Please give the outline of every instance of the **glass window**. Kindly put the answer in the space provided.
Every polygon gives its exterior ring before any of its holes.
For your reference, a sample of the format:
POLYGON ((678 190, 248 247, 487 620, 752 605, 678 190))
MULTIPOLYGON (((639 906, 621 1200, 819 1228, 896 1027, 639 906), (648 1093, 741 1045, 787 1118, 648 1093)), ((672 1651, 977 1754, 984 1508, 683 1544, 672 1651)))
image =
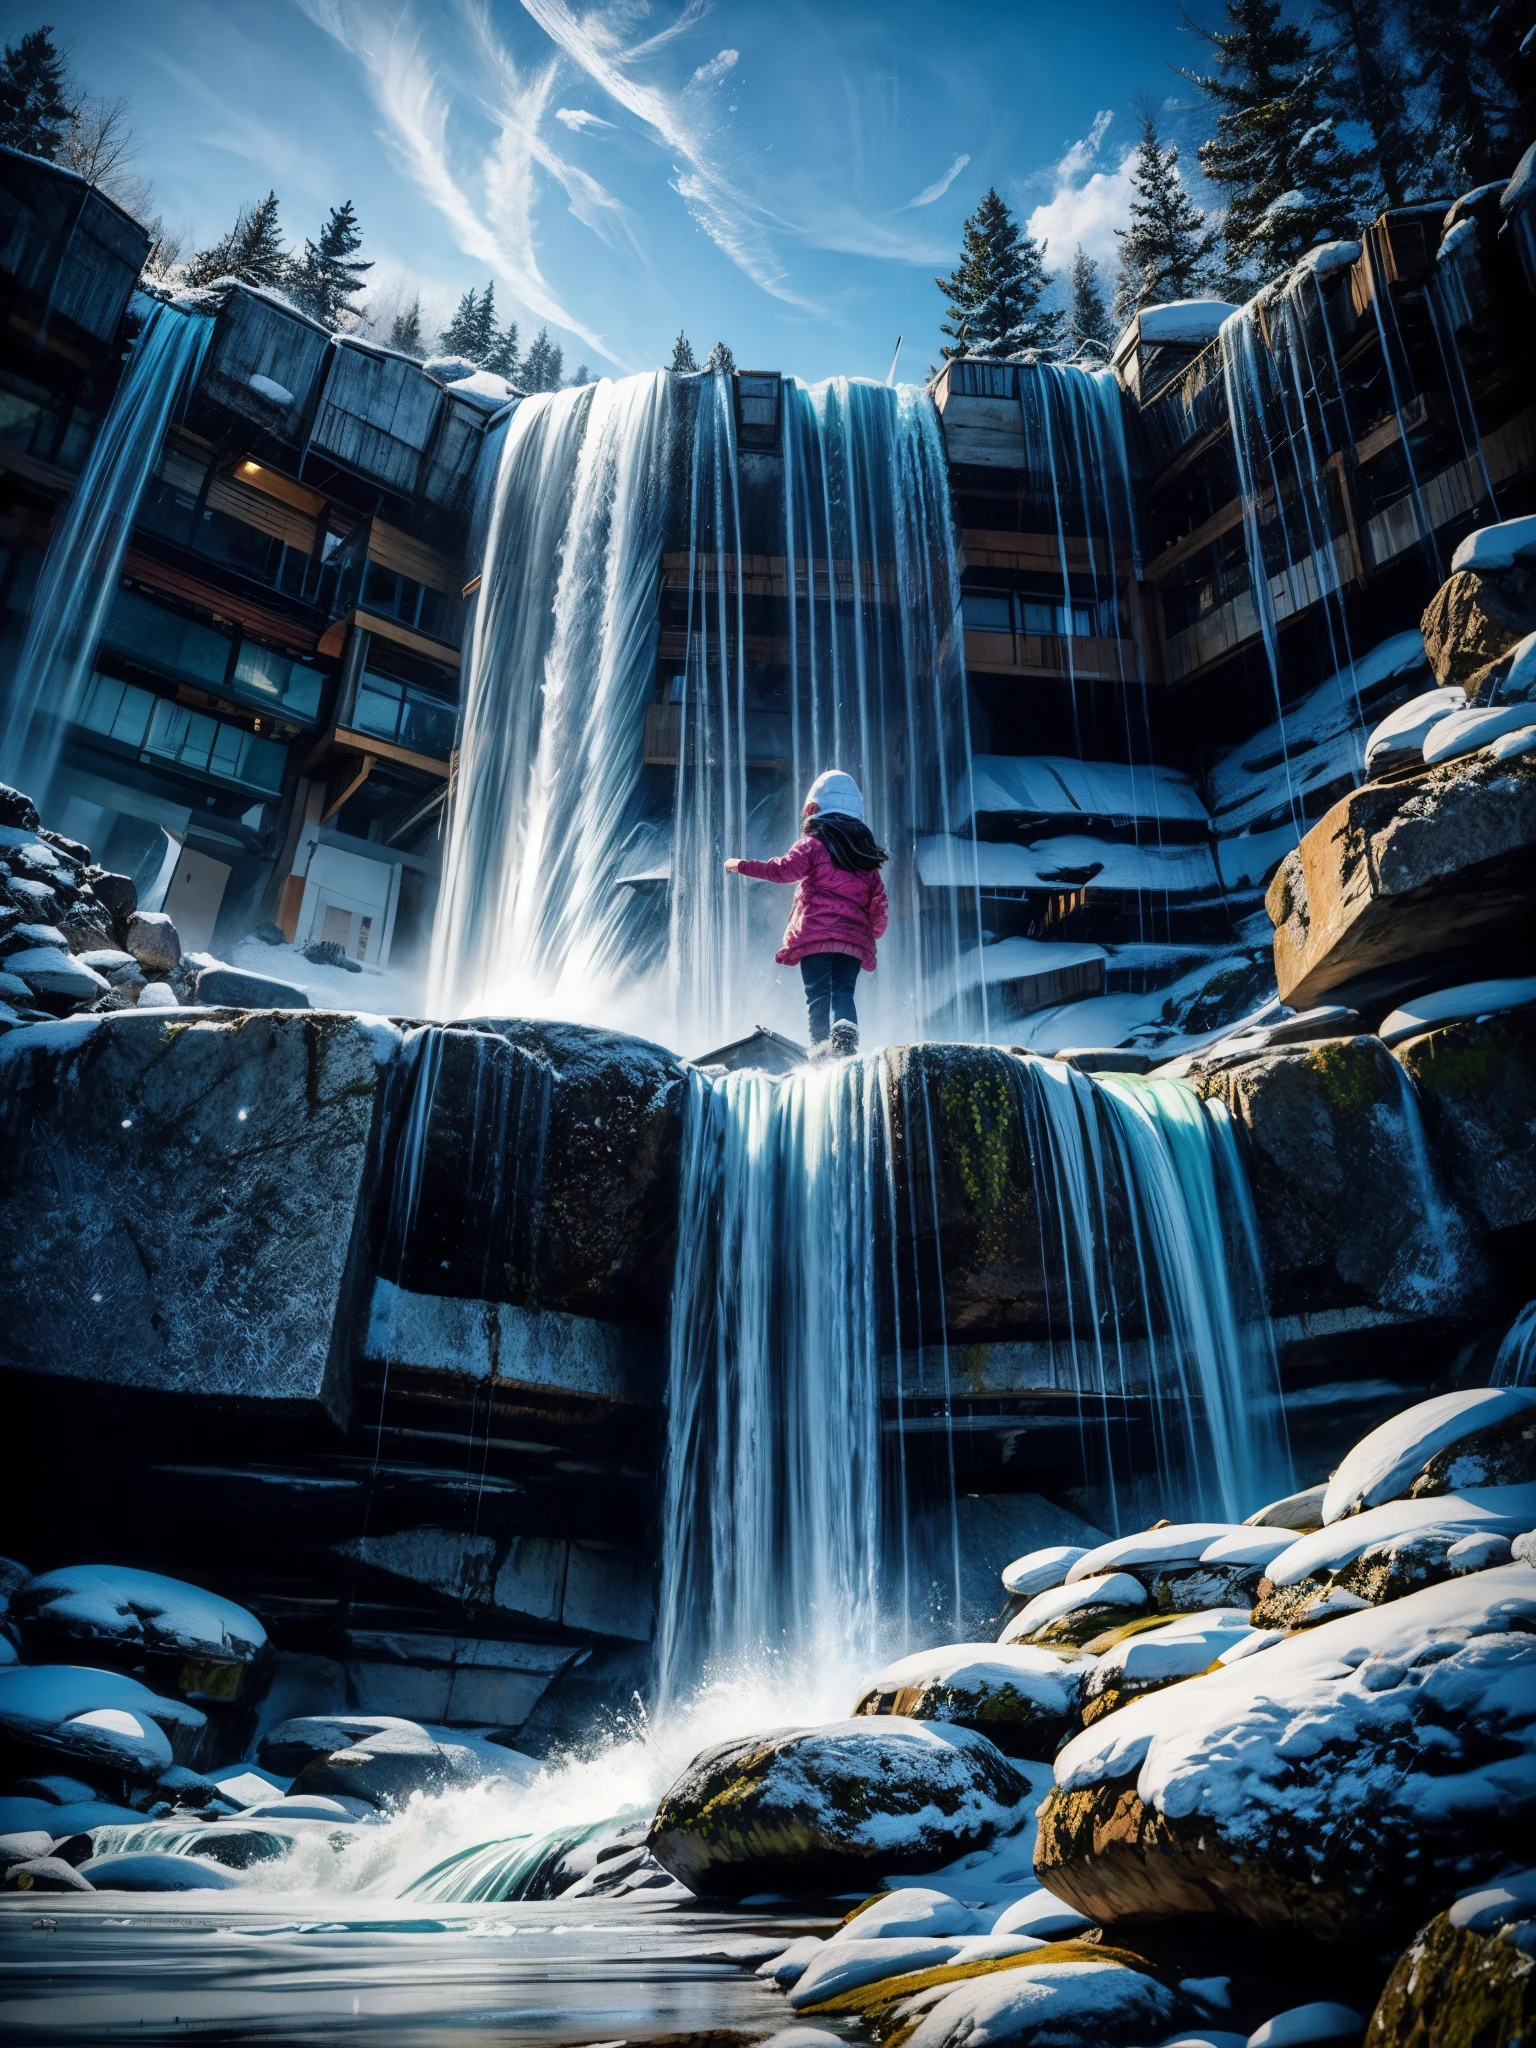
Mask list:
POLYGON ((232 694, 294 718, 312 720, 318 716, 324 678, 321 671, 280 652, 251 641, 242 642, 231 681, 232 694))
POLYGON ((397 680, 365 671, 359 684, 352 722, 357 729, 393 740, 398 732, 406 686, 397 680))
POLYGON ((455 708, 424 693, 408 691, 402 725, 402 743, 412 751, 445 761, 451 753, 456 721, 455 708))
POLYGON ((370 560, 364 577, 362 602, 365 607, 393 617, 397 614, 400 603, 402 579, 395 573, 370 560))
POLYGON ((156 700, 151 692, 111 677, 96 675, 82 709, 80 722, 85 728, 135 748, 142 747, 156 700))
POLYGON ((447 760, 451 751, 456 721, 456 708, 429 693, 412 687, 395 678, 365 671, 360 681, 352 719, 352 727, 438 760, 447 760))
POLYGON ((154 667, 213 688, 222 688, 229 660, 230 636, 172 613, 135 591, 118 591, 103 635, 104 643, 154 667))
MULTIPOLYGON (((964 592, 962 599, 963 623, 966 629, 1002 633, 1012 631, 1012 614, 1011 599, 1007 593, 986 593, 964 592)), ((1025 630, 1041 630, 1036 627, 1025 630)))

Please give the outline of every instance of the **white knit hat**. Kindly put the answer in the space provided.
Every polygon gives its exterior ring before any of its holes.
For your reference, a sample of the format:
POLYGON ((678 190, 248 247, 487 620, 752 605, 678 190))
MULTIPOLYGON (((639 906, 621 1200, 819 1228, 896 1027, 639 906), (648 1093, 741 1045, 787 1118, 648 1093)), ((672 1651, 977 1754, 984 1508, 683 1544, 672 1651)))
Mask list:
POLYGON ((855 780, 844 771, 833 769, 823 773, 814 780, 807 793, 805 803, 817 805, 819 812, 846 816, 864 820, 864 806, 862 794, 855 780))

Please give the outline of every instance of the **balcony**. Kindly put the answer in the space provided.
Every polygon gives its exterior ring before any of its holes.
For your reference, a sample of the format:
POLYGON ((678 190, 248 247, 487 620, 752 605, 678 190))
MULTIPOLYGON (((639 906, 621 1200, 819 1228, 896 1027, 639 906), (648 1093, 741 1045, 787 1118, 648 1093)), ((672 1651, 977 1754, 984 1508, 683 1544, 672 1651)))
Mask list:
POLYGON ((267 796, 280 794, 287 755, 286 746, 133 684, 99 673, 93 679, 77 722, 85 730, 137 753, 142 762, 169 765, 267 796))
POLYGON ((326 677, 323 670, 231 631, 200 623, 170 610, 135 590, 119 589, 101 639, 104 652, 169 680, 187 683, 296 725, 317 724, 326 677))

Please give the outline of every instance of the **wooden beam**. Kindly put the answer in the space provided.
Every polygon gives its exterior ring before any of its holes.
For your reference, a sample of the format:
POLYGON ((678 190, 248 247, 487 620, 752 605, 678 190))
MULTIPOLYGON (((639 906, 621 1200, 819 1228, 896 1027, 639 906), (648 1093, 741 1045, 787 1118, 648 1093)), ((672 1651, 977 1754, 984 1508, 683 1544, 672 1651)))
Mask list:
POLYGON ((321 814, 321 824, 327 823, 345 804, 370 776, 376 761, 374 752, 363 753, 360 764, 343 786, 339 794, 321 814))
POLYGON ((330 739, 337 748, 370 754, 381 760, 408 767, 446 781, 450 773, 449 762, 430 757, 383 740, 374 735, 339 727, 332 730, 330 739))
POLYGON ((318 652, 335 657, 341 654, 348 629, 354 625, 376 637, 382 638, 442 665, 457 668, 463 664, 461 650, 430 639, 387 617, 359 609, 332 621, 320 638, 318 652))
POLYGON ((1241 498, 1232 500, 1191 532, 1172 544, 1146 566, 1144 577, 1147 582, 1155 584, 1164 580, 1186 561, 1242 523, 1243 509, 1241 498))
POLYGON ((72 493, 76 480, 74 474, 19 450, 9 449, 0 444, 0 470, 9 471, 26 481, 65 498, 72 493))

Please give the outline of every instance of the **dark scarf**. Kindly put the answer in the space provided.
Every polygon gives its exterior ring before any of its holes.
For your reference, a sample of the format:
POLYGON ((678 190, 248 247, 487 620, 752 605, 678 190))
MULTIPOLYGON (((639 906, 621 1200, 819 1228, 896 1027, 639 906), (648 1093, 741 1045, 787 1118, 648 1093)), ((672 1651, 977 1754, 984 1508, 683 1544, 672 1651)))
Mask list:
POLYGON ((849 872, 866 872, 877 869, 889 858, 887 852, 878 846, 867 824, 846 814, 829 813, 816 816, 806 822, 806 831, 821 841, 836 867, 849 872))

